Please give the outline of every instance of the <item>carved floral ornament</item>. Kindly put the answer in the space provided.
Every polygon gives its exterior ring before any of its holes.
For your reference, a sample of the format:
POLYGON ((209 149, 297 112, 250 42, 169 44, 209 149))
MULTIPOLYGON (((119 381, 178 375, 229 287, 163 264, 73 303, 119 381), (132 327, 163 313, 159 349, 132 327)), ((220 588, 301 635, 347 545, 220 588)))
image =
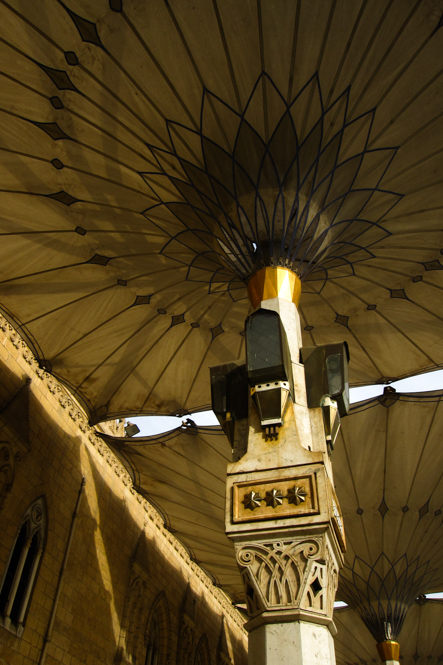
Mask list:
POLYGON ((43 512, 41 506, 37 504, 33 506, 31 513, 31 518, 34 524, 38 525, 43 519, 43 512))
POLYGON ((277 610, 299 610, 327 617, 332 617, 333 604, 338 581, 338 566, 324 536, 301 537, 283 540, 236 545, 236 555, 245 587, 249 614, 252 617, 264 611, 277 610))

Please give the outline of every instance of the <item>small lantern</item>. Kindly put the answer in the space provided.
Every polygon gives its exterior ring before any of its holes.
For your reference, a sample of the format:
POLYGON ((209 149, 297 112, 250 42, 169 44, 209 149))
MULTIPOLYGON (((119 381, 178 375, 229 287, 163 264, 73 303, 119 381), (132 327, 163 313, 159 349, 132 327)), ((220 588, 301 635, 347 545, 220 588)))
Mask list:
POLYGON ((339 414, 337 402, 333 400, 327 394, 323 400, 321 405, 322 409, 326 442, 328 446, 328 451, 333 451, 335 443, 340 427, 340 414, 339 414))
POLYGON ((265 430, 266 438, 278 439, 278 428, 283 425, 283 416, 287 405, 289 394, 289 382, 281 381, 276 381, 264 384, 259 384, 251 389, 251 394, 260 417, 261 425, 265 430))

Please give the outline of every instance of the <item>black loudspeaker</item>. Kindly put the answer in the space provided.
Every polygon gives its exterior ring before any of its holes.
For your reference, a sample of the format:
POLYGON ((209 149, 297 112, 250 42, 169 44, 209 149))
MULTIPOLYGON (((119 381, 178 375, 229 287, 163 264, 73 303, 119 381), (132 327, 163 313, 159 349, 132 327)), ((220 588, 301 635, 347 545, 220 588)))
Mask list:
POLYGON ((246 367, 250 386, 278 381, 288 382, 290 386, 290 392, 293 396, 292 371, 289 348, 285 331, 279 316, 276 312, 264 309, 259 309, 246 319, 246 367))
POLYGON ((308 407, 313 408, 321 406, 325 396, 329 395, 332 400, 337 402, 338 410, 341 417, 346 416, 349 410, 349 389, 348 372, 349 352, 347 342, 323 345, 315 347, 304 347, 300 349, 301 361, 304 365, 308 407))
POLYGON ((249 390, 247 374, 245 365, 238 365, 234 363, 229 363, 210 368, 212 408, 231 444, 233 443, 234 427, 236 420, 242 419, 248 417, 248 396, 249 390))

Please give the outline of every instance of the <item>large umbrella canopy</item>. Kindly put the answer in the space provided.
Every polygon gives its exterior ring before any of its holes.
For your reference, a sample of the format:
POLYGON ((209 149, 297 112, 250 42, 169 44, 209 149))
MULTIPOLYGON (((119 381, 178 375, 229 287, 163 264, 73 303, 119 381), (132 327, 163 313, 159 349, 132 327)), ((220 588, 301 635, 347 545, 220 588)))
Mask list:
POLYGON ((303 283, 300 311, 307 346, 347 339, 352 350, 351 382, 382 381, 441 365, 442 269, 442 83, 441 70, 443 2, 400 0, 390 2, 333 0, 223 1, 50 0, 1 3, 1 187, 0 302, 4 312, 27 340, 41 364, 67 384, 89 411, 91 422, 127 414, 184 412, 209 405, 208 366, 243 356, 243 325, 249 310, 245 287, 248 277, 263 265, 284 265, 296 271, 303 283))
POLYGON ((342 510, 347 537, 347 550, 344 566, 340 573, 338 596, 358 611, 378 642, 399 634, 408 608, 416 597, 423 593, 443 590, 442 516, 443 492, 443 475, 441 461, 441 443, 443 435, 443 392, 413 395, 399 394, 387 387, 382 397, 355 405, 350 416, 343 421, 334 455, 334 482, 342 510))
MULTIPOLYGON (((436 665, 443 661, 443 600, 421 599, 422 605, 414 604, 409 611, 400 638, 400 653, 402 665, 436 665)), ((334 639, 337 665, 360 665, 380 662, 375 646, 375 642, 354 611, 350 609, 340 609, 334 613, 334 619, 338 632, 334 639)))
MULTIPOLYGON (((379 629, 379 609, 383 606, 393 630, 400 630, 408 606, 422 593, 441 590, 443 586, 443 555, 441 544, 443 489, 443 473, 439 462, 443 428, 443 396, 442 392, 411 395, 391 393, 385 396, 354 405, 349 416, 344 418, 333 456, 334 480, 344 519, 348 551, 345 555, 345 567, 341 570, 338 597, 353 605, 366 620, 369 627, 379 629), (376 620, 371 613, 373 604, 378 612, 376 620)), ((225 498, 226 466, 231 456, 229 443, 219 427, 199 428, 189 424, 160 436, 126 439, 102 435, 127 468, 136 487, 160 509, 168 526, 187 545, 192 555, 237 602, 243 591, 232 544, 225 536, 225 498)))
POLYGON ((232 542, 225 536, 225 495, 227 462, 231 461, 231 450, 226 437, 219 427, 198 428, 189 421, 187 425, 159 436, 141 437, 137 440, 123 439, 101 435, 125 466, 132 478, 135 488, 152 502, 162 515, 166 525, 188 550, 190 555, 234 601, 243 601, 243 586, 237 566, 232 542))

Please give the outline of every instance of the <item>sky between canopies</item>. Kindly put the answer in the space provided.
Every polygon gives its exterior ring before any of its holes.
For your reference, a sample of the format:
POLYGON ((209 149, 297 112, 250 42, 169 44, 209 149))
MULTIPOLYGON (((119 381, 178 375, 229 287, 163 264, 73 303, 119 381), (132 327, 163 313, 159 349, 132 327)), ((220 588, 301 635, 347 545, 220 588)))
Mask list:
MULTIPOLYGON (((138 425, 140 432, 137 436, 148 436, 162 433, 176 428, 180 426, 183 420, 187 417, 191 418, 198 426, 204 426, 217 425, 218 421, 211 410, 184 417, 164 416, 151 416, 132 418, 129 421, 138 425)), ((412 393, 430 391, 443 389, 443 370, 436 371, 418 375, 400 380, 391 384, 398 392, 408 392, 412 393)), ((350 389, 350 402, 354 403, 368 399, 382 394, 385 386, 378 384, 354 388, 350 389)))

